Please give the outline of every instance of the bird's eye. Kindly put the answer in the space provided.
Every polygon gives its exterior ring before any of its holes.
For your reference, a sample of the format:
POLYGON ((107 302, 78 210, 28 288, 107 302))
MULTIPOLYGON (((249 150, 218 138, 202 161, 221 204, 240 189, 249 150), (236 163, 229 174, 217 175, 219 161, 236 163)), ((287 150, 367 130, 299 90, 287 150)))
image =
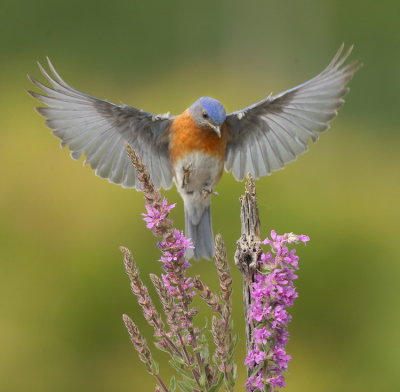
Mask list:
POLYGON ((208 119, 209 117, 207 113, 208 112, 203 111, 205 112, 202 112, 202 116, 204 119, 208 119))

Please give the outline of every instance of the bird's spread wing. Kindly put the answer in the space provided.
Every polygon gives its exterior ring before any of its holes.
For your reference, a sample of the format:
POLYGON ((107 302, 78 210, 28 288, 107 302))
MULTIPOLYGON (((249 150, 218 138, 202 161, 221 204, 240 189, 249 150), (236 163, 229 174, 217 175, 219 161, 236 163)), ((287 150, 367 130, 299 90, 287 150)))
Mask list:
POLYGON ((293 160, 300 154, 307 150, 307 143, 309 139, 316 141, 320 132, 328 129, 329 123, 337 116, 337 110, 344 102, 343 97, 348 91, 347 84, 360 66, 355 62, 344 64, 351 52, 352 46, 343 54, 343 44, 330 63, 320 74, 308 81, 294 88, 275 96, 270 96, 263 100, 242 110, 229 114, 226 119, 228 127, 228 140, 225 167, 227 171, 232 171, 236 179, 242 180, 246 174, 250 173, 256 178, 269 174, 273 171, 280 169, 287 163, 293 160))
POLYGON ((86 155, 86 160, 100 177, 107 178, 112 182, 129 188, 137 186, 136 173, 127 155, 124 145, 127 141, 142 159, 147 168, 156 187, 170 188, 172 181, 172 176, 170 164, 168 157, 168 131, 172 118, 167 115, 154 115, 127 105, 117 105, 91 96, 74 89, 65 82, 58 74, 48 60, 51 77, 39 63, 40 70, 52 87, 48 87, 33 78, 31 80, 44 94, 30 91, 30 94, 49 107, 38 107, 39 112, 46 117, 48 126, 54 130, 54 134, 62 140, 62 146, 69 145, 73 159, 78 159, 82 154, 86 155))

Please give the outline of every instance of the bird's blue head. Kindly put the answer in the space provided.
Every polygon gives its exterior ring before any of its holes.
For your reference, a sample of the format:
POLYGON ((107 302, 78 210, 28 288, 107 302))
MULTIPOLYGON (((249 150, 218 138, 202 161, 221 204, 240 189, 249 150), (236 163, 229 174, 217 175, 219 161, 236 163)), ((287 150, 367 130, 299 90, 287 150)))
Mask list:
POLYGON ((225 120, 226 116, 226 112, 222 104, 218 101, 212 98, 208 97, 202 97, 197 100, 189 107, 189 111, 195 121, 199 125, 203 127, 208 127, 212 129, 216 132, 219 137, 221 136, 221 131, 220 129, 225 120))

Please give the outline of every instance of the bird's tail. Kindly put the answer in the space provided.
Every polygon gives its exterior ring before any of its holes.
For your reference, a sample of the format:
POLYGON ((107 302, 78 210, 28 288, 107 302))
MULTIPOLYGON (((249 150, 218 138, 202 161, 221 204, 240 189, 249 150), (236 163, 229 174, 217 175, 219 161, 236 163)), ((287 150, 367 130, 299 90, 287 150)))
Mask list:
POLYGON ((214 241, 211 221, 211 217, 210 204, 203 209, 203 210, 199 219, 194 220, 191 211, 185 207, 185 227, 186 237, 191 238, 194 247, 193 251, 195 260, 203 258, 210 259, 214 256, 214 241))

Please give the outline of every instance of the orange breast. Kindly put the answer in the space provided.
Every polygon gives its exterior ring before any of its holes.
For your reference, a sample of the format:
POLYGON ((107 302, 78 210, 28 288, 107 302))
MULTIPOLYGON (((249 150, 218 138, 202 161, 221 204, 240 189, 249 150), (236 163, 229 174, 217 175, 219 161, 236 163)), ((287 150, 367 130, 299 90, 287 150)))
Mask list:
POLYGON ((199 127, 194 121, 187 110, 183 113, 176 117, 170 128, 170 156, 173 164, 182 157, 193 152, 202 152, 208 155, 219 157, 223 160, 225 159, 225 155, 227 140, 227 132, 225 124, 221 128, 221 138, 211 129, 207 127, 199 127))

